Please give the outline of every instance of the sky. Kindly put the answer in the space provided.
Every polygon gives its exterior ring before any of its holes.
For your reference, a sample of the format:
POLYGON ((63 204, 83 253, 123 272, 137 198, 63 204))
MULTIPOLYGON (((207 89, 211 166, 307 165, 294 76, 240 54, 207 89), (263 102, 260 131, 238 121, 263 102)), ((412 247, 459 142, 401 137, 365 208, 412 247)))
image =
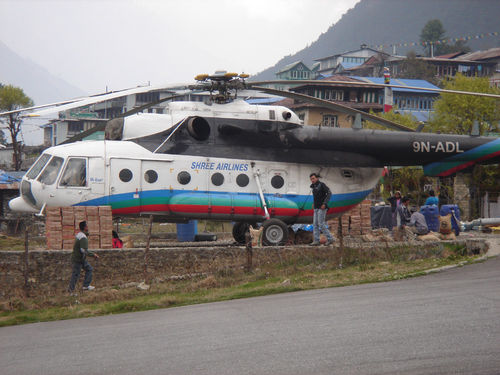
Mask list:
MULTIPOLYGON (((192 82, 195 75, 223 70, 240 73, 255 74, 273 65, 284 56, 295 53, 314 41, 360 0, 112 0, 0 0, 0 40, 21 57, 29 59, 56 76, 81 89, 89 95, 111 90, 118 90, 147 84, 156 85, 192 82)), ((25 144, 39 144, 43 142, 43 134, 37 121, 25 120, 23 132, 25 144)))
POLYGON ((62 1, 0 0, 0 40, 21 56, 29 58, 55 75, 91 94, 101 92, 106 89, 115 90, 149 83, 154 84, 189 82, 198 74, 223 70, 255 74, 274 64, 284 56, 295 53, 314 41, 360 0, 166 0, 162 1, 144 0, 68 0, 62 1))

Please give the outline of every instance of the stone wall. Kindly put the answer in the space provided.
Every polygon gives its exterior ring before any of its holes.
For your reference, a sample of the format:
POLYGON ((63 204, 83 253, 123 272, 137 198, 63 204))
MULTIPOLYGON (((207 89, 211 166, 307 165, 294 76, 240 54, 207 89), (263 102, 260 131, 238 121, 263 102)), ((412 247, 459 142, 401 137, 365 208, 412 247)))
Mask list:
MULTIPOLYGON (((371 244, 360 244, 356 247, 347 248, 341 253, 339 248, 300 246, 265 248, 253 248, 253 266, 257 268, 282 262, 293 262, 319 259, 339 264, 341 254, 343 265, 352 262, 364 262, 399 259, 404 260, 440 256, 447 251, 442 243, 415 243, 410 246, 401 244, 390 247, 371 244)), ((148 269, 151 279, 164 280, 169 278, 195 274, 208 274, 212 273, 241 271, 247 263, 247 257, 245 247, 225 247, 173 248, 155 249, 149 250, 148 269)), ((128 282, 138 282, 144 280, 144 249, 107 249, 95 251, 100 255, 99 260, 89 259, 95 270, 93 284, 100 287, 121 285, 128 282)), ((29 251, 29 282, 31 290, 47 293, 63 293, 67 288, 71 272, 71 251, 63 250, 29 251)), ((24 253, 17 251, 0 251, 0 299, 19 293, 24 284, 24 253)), ((486 248, 485 243, 471 240, 460 241, 466 245, 469 252, 483 252, 486 248)))

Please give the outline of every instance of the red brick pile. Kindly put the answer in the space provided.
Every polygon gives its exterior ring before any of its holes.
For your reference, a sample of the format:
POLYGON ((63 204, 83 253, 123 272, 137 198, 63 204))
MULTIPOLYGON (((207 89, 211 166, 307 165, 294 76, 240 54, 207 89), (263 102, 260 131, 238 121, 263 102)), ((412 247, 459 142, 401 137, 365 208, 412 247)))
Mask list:
POLYGON ((68 249, 72 249, 75 237, 75 234, 79 232, 78 224, 82 221, 87 221, 89 232, 89 249, 107 249, 112 248, 112 214, 110 206, 79 206, 77 207, 50 207, 46 208, 46 226, 47 248, 53 250, 68 249))
MULTIPOLYGON (((342 215, 342 231, 343 235, 358 235, 367 234, 371 233, 371 215, 370 211, 371 205, 371 200, 365 200, 357 205, 347 212, 342 215)), ((335 235, 338 230, 338 218, 327 221, 331 232, 335 235)))

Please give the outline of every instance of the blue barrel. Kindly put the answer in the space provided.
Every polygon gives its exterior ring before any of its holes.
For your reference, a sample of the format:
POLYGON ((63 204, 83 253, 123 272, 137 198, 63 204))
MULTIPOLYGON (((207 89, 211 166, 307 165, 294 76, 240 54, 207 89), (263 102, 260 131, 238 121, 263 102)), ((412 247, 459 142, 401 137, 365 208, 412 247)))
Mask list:
POLYGON ((456 235, 459 235, 460 229, 459 225, 460 215, 460 210, 458 206, 459 205, 443 205, 440 210, 440 214, 441 216, 445 216, 451 213, 451 221, 452 227, 456 235))
POLYGON ((439 232, 439 210, 438 206, 434 205, 423 205, 425 206, 421 206, 420 211, 424 216, 429 230, 435 232, 439 232))
POLYGON ((197 220, 192 220, 185 224, 177 224, 177 240, 181 242, 190 242, 194 241, 195 236, 197 233, 197 227, 198 223, 197 220))

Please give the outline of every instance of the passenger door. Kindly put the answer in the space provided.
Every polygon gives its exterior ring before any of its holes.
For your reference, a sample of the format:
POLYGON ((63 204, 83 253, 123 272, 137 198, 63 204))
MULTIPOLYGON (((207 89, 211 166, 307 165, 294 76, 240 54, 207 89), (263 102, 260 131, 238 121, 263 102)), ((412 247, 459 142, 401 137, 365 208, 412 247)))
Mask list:
POLYGON ((135 214, 139 214, 141 210, 142 174, 141 165, 141 160, 120 158, 110 158, 110 169, 109 202, 112 206, 114 212, 118 213, 135 214))

